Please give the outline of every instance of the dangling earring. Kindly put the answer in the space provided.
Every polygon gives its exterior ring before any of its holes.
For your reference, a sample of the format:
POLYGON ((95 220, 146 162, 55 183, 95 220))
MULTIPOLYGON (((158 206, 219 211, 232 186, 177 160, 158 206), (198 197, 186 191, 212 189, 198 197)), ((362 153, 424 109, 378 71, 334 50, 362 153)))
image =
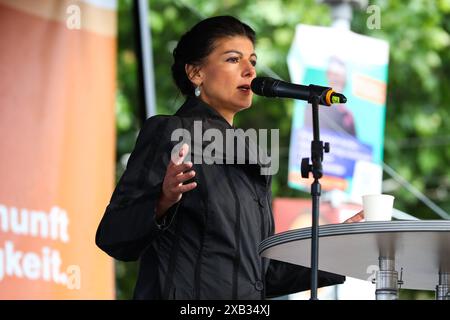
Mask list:
POLYGON ((199 97, 201 93, 200 85, 196 87, 194 92, 196 97, 199 97))

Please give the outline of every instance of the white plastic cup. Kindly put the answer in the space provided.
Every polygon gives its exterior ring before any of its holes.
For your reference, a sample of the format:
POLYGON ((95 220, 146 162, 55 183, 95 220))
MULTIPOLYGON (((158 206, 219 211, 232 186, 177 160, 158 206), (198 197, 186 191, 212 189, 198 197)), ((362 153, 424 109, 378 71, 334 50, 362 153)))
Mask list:
POLYGON ((373 194, 371 195, 366 195, 362 196, 363 202, 363 208, 365 221, 392 221, 392 215, 394 199, 394 196, 385 194, 373 194))

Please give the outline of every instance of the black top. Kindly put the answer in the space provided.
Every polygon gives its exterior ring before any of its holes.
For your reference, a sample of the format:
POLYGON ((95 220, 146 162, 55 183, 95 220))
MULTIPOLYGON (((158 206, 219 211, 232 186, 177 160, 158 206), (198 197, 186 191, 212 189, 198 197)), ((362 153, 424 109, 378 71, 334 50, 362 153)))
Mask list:
MULTIPOLYGON (((226 138, 225 130, 235 130, 220 114, 197 98, 189 97, 174 116, 155 116, 148 119, 143 126, 128 162, 127 167, 116 188, 97 231, 96 242, 99 247, 114 258, 125 261, 140 260, 140 269, 135 291, 135 299, 259 299, 301 291, 309 289, 311 269, 259 257, 258 245, 275 231, 271 206, 271 176, 261 175, 261 164, 248 161, 239 161, 236 152, 230 154, 228 149, 219 153, 222 163, 207 164, 204 157, 201 163, 195 163, 199 152, 205 156, 209 142, 202 142, 200 149, 192 140, 190 160, 194 163, 196 188, 182 195, 182 199, 168 210, 164 228, 158 227, 154 220, 154 212, 172 149, 180 140, 171 141, 171 136, 175 129, 185 128, 192 138, 208 129, 218 129, 226 138)), ((345 277, 323 272, 319 272, 319 286, 343 283, 345 277)))

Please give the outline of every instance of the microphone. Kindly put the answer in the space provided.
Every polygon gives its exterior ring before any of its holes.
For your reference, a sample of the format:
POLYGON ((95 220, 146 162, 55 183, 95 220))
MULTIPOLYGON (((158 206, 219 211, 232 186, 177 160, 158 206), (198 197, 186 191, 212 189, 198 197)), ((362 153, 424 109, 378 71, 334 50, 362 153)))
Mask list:
POLYGON ((342 94, 335 92, 332 88, 314 85, 305 86, 286 82, 268 77, 258 77, 253 79, 251 85, 251 90, 258 95, 268 97, 273 97, 290 98, 308 101, 310 103, 312 103, 312 98, 315 96, 319 97, 319 104, 327 106, 331 106, 331 104, 344 103, 347 101, 346 97, 342 94))

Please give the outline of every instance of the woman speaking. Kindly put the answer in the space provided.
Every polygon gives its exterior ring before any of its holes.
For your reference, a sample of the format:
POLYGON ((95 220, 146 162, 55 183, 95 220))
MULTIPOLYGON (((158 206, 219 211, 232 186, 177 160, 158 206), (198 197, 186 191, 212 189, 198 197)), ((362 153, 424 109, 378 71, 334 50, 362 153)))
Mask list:
MULTIPOLYGON (((236 113, 250 107, 252 102, 251 82, 256 76, 255 32, 247 25, 230 16, 219 16, 203 20, 182 36, 173 52, 172 76, 177 86, 186 99, 184 103, 174 115, 168 116, 157 115, 148 119, 141 130, 125 171, 114 191, 97 231, 96 244, 112 257, 125 261, 140 260, 140 267, 134 294, 134 299, 262 299, 307 290, 310 283, 310 269, 260 257, 258 253, 258 243, 274 233, 274 224, 271 206, 271 176, 261 174, 261 164, 249 161, 231 161, 236 155, 230 154, 228 148, 220 155, 224 161, 217 163, 193 162, 185 160, 197 156, 187 143, 176 149, 178 141, 172 141, 172 134, 178 129, 187 130, 193 138, 195 123, 200 123, 203 131, 212 129, 226 137, 226 130, 234 130, 233 119, 236 113)), ((345 277, 319 271, 319 287, 342 283, 345 277)))

